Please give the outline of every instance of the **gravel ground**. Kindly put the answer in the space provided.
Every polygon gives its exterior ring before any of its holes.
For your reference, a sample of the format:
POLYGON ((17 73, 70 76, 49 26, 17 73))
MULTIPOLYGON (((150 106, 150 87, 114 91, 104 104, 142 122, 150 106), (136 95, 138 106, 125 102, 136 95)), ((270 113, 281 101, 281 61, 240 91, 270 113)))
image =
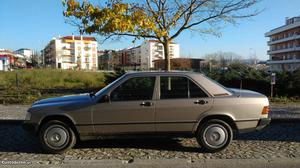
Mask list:
POLYGON ((203 153, 199 147, 195 139, 183 138, 165 138, 115 139, 82 142, 73 149, 62 155, 55 155, 43 154, 43 152, 37 138, 26 133, 22 130, 21 125, 9 123, 0 124, 0 155, 1 161, 18 161, 42 164, 60 164, 66 161, 73 160, 91 160, 114 159, 129 161, 133 159, 171 159, 175 158, 196 160, 199 159, 274 159, 293 158, 300 159, 300 123, 295 122, 285 123, 275 122, 263 131, 237 135, 231 145, 224 151, 217 153, 203 153))
MULTIPOLYGON (((62 155, 54 155, 44 154, 37 137, 28 134, 22 130, 20 123, 0 122, 0 161, 14 161, 35 163, 42 164, 52 164, 57 165, 72 160, 91 160, 114 159, 124 160, 127 162, 133 159, 169 159, 174 158, 194 160, 201 159, 283 159, 285 158, 300 159, 300 122, 294 121, 288 122, 272 122, 270 126, 262 131, 236 135, 231 145, 224 151, 217 153, 203 153, 200 149, 195 139, 181 138, 165 138, 127 139, 110 139, 98 141, 91 141, 79 143, 75 148, 62 155)), ((300 118, 300 104, 294 105, 271 105, 270 118, 300 118)), ((25 118, 25 113, 29 106, 17 105, 4 106, 0 104, 0 119, 9 120, 21 120, 25 118)))
POLYGON ((25 119, 26 113, 30 105, 1 105, 0 103, 0 119, 3 120, 23 120, 25 119))

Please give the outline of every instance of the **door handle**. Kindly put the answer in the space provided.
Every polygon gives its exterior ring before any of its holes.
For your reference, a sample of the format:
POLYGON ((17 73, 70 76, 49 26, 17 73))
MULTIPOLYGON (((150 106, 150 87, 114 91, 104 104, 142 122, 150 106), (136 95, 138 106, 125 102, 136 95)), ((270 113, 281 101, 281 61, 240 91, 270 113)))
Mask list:
POLYGON ((142 106, 152 106, 154 104, 151 102, 143 102, 139 105, 142 106))
POLYGON ((202 100, 198 100, 193 103, 196 104, 203 105, 208 103, 208 101, 202 100))

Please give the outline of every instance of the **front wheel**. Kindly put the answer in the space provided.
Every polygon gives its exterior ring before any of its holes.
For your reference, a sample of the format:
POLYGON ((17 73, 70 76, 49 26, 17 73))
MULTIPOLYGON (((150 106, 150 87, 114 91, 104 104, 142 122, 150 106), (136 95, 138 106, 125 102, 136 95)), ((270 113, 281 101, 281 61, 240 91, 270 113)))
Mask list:
POLYGON ((58 153, 60 154, 71 148, 75 145, 76 141, 76 137, 74 131, 66 124, 60 121, 54 120, 50 121, 43 125, 42 126, 39 133, 40 140, 43 147, 47 152, 54 153, 58 153))
POLYGON ((213 119, 206 122, 202 125, 199 128, 196 136, 197 140, 197 141, 204 151, 209 152, 216 152, 220 151, 224 149, 229 145, 232 140, 233 136, 232 128, 225 122, 221 120, 215 119, 213 119))

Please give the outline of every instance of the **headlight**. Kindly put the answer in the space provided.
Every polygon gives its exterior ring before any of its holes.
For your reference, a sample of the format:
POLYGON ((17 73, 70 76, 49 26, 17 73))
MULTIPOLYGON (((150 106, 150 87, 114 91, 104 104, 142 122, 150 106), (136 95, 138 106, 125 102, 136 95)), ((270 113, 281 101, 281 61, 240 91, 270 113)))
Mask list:
POLYGON ((31 118, 31 113, 27 112, 26 115, 25 120, 30 120, 31 118))

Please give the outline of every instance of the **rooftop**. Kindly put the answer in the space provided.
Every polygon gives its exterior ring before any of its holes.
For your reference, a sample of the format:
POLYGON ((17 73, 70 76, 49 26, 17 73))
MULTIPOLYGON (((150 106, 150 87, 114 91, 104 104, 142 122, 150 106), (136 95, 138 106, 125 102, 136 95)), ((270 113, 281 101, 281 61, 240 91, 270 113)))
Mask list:
POLYGON ((286 18, 286 20, 285 25, 278 27, 269 31, 270 32, 265 33, 265 36, 268 37, 270 36, 281 32, 284 31, 295 28, 300 26, 300 16, 296 16, 298 17, 286 18))

